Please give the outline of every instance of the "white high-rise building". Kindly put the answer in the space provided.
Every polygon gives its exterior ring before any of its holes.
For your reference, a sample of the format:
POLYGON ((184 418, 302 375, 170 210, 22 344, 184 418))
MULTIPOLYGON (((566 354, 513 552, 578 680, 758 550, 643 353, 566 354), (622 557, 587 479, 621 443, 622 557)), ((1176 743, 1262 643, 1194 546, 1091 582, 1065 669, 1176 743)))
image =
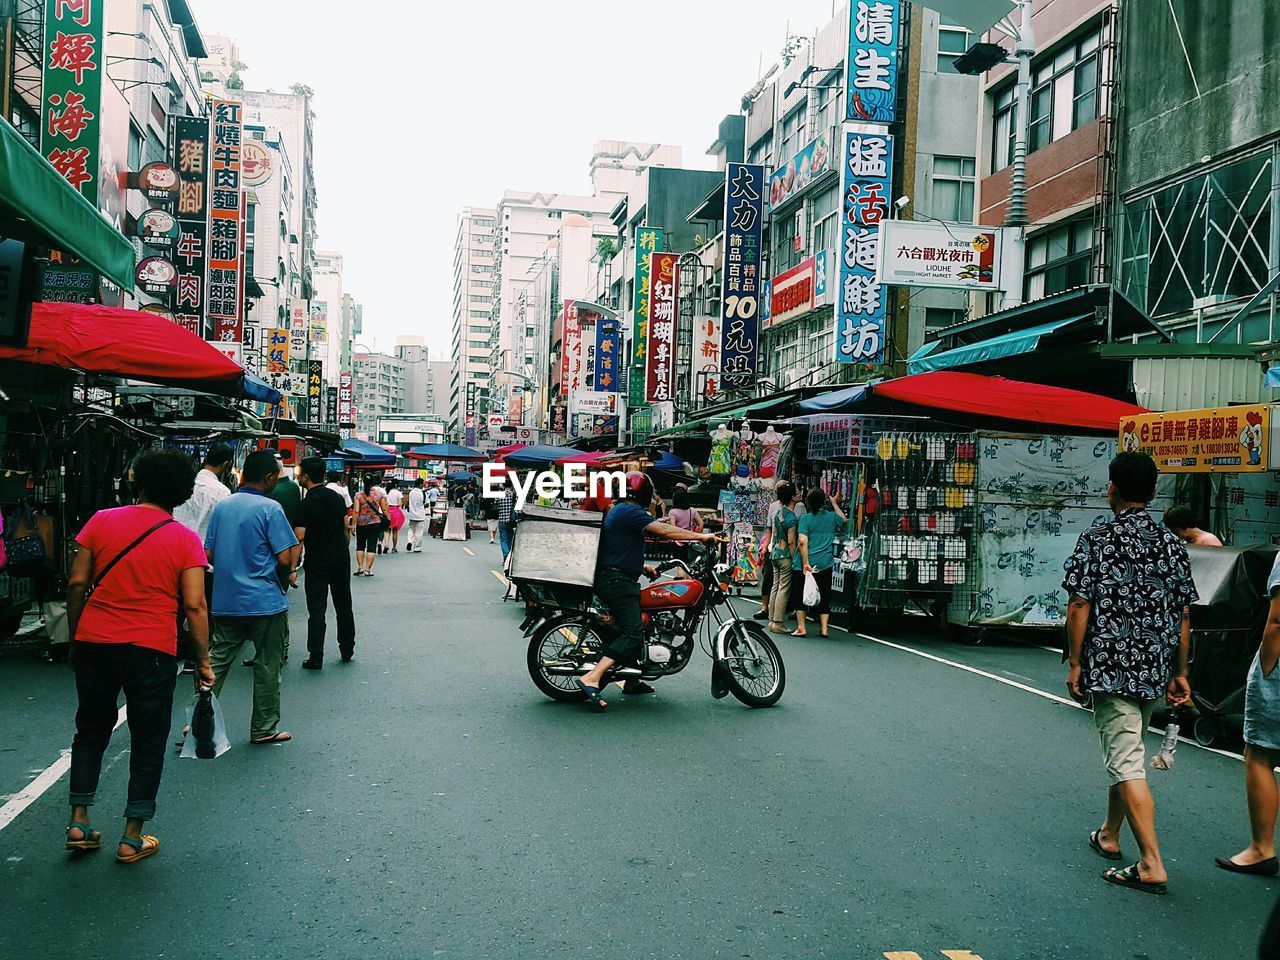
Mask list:
POLYGON ((335 252, 317 251, 314 275, 314 285, 309 306, 311 326, 312 358, 323 360, 325 385, 336 386, 342 363, 343 345, 351 340, 351 333, 344 321, 342 305, 344 291, 343 282, 343 255, 335 252))
MULTIPOLYGON (((294 292, 289 278, 296 269, 295 248, 289 241, 287 227, 292 199, 292 176, 291 159, 278 130, 248 123, 243 131, 245 139, 258 141, 266 150, 259 160, 255 175, 260 181, 246 186, 246 252, 248 259, 247 272, 254 282, 248 283, 250 308, 246 315, 243 358, 246 364, 266 375, 265 351, 270 329, 288 326, 287 305, 294 292)), ((298 361, 288 379, 296 381, 303 358, 290 358, 298 361)))
MULTIPOLYGON (((452 368, 450 377, 447 421, 451 438, 461 439, 465 432, 467 384, 487 387, 490 376, 490 344, 494 290, 495 231, 497 212, 492 209, 465 207, 459 215, 455 244, 451 351, 452 368)), ((472 409, 471 414, 480 417, 480 411, 472 409)))

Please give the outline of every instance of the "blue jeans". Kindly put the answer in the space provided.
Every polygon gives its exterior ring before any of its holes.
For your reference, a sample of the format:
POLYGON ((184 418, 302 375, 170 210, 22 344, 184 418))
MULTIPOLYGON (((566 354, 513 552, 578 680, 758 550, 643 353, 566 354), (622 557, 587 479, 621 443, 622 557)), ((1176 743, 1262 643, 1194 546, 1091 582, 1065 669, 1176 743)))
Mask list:
POLYGON ((498 528, 500 547, 504 562, 511 551, 514 530, 514 521, 499 521, 498 528))

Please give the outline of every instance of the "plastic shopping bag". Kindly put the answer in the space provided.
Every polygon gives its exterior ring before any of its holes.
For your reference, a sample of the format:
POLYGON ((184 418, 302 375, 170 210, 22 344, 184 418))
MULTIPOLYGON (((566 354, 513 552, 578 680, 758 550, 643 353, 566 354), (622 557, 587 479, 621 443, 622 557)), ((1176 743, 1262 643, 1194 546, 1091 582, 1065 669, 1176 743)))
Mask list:
POLYGON ((806 573, 805 575, 802 599, 804 607, 814 607, 818 606, 821 600, 821 594, 820 589, 815 577, 812 573, 806 573))
POLYGON ((201 690, 195 707, 187 709, 189 730, 184 740, 180 757, 185 758, 213 759, 225 753, 230 747, 220 703, 211 690, 201 690))

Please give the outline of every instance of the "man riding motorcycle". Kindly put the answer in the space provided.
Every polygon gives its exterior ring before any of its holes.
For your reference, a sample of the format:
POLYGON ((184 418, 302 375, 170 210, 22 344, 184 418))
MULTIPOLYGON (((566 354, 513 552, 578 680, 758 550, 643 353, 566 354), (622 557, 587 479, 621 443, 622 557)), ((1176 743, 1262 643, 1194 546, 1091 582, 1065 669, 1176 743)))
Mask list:
MULTIPOLYGON (((658 570, 643 563, 645 534, 674 541, 713 541, 717 537, 711 533, 697 533, 654 518, 646 509, 653 501, 654 487, 648 476, 640 471, 629 471, 625 479, 625 499, 614 505, 604 518, 594 589, 613 617, 618 632, 609 642, 596 666, 578 681, 589 706, 601 711, 608 705, 600 696, 600 685, 605 673, 618 662, 640 663, 644 657, 639 577, 642 572, 653 579, 658 570)), ((624 694, 652 693, 654 689, 635 677, 624 684, 624 694)))

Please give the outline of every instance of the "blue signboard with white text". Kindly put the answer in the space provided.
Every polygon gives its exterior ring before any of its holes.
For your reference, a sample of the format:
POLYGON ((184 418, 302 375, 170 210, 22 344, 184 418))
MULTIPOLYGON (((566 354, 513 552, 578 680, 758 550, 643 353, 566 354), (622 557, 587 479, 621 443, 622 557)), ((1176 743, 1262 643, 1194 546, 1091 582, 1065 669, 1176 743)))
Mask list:
POLYGON ((722 288, 721 360, 722 384, 726 388, 744 387, 758 370, 758 339, 760 324, 762 282, 761 269, 762 256, 761 242, 766 170, 762 165, 729 162, 726 170, 722 288))
POLYGON ((835 303, 836 334, 835 349, 837 362, 883 364, 886 314, 885 291, 875 278, 881 221, 888 215, 892 187, 893 143, 890 135, 847 132, 842 157, 842 180, 837 287, 835 303))
POLYGON ((620 322, 616 316, 600 316, 596 323, 595 363, 594 370, 594 391, 599 392, 615 393, 619 391, 622 346, 620 322))
POLYGON ((850 12, 849 48, 846 69, 846 119, 852 122, 890 124, 896 119, 896 109, 900 15, 898 0, 852 0, 850 12))

